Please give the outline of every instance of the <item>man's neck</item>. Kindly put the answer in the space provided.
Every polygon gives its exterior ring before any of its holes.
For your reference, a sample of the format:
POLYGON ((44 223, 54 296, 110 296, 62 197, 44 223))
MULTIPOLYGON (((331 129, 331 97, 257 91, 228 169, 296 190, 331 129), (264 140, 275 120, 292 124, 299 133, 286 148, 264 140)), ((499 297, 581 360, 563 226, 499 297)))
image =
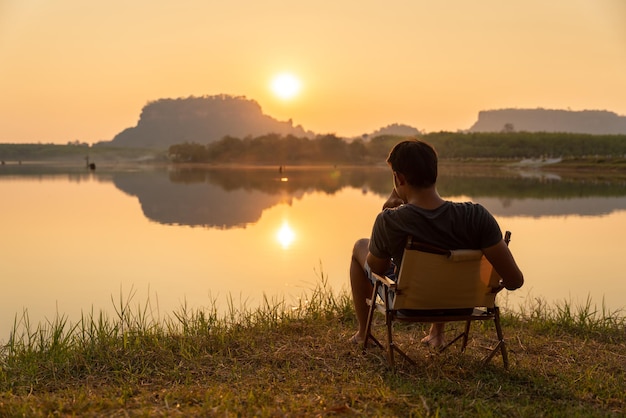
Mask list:
POLYGON ((435 186, 428 188, 424 189, 412 188, 408 188, 405 202, 421 208, 423 209, 432 210, 436 209, 446 202, 441 198, 437 191, 435 186))

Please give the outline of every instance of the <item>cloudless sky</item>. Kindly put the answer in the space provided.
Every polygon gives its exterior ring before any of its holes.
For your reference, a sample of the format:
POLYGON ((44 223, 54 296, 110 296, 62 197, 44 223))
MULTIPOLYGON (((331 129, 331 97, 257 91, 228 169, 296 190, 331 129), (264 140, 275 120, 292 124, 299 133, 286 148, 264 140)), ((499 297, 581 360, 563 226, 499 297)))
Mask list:
POLYGON ((227 0, 93 0, 0 0, 0 142, 94 142, 111 139, 125 128, 136 125, 143 106, 156 99, 223 94, 243 96, 257 101, 267 115, 319 133, 334 133, 341 136, 357 136, 393 123, 404 123, 426 131, 468 129, 482 110, 505 108, 532 108, 609 110, 626 116, 626 1, 622 0, 387 0, 227 0), (272 77, 281 72, 289 72, 301 79, 301 92, 289 101, 278 98, 271 90, 272 77))

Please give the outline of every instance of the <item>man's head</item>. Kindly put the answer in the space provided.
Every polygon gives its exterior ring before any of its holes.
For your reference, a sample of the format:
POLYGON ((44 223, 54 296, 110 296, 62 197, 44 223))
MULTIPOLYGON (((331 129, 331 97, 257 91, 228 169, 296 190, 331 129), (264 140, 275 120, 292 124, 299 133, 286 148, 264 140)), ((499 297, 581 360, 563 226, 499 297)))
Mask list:
POLYGON ((419 188, 427 188, 433 186, 436 182, 438 171, 437 165, 438 161, 437 154, 433 147, 425 142, 418 140, 408 140, 396 144, 391 151, 386 161, 391 167, 394 172, 402 174, 409 185, 419 188))

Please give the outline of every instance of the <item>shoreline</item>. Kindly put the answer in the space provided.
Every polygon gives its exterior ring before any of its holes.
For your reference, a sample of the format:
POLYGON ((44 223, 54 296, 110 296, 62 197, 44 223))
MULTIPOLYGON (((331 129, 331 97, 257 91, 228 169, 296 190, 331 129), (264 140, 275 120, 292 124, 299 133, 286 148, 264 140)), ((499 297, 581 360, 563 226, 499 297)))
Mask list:
MULTIPOLYGON (((546 168, 562 170, 574 170, 581 169, 626 171, 626 158, 613 158, 591 157, 587 158, 573 157, 543 162, 539 159, 511 159, 489 158, 439 158, 439 166, 478 167, 512 167, 534 169, 542 169, 546 168)), ((137 166, 164 166, 187 167, 236 168, 277 169, 282 166, 288 169, 348 168, 359 169, 388 169, 387 164, 383 161, 372 164, 364 163, 356 163, 352 164, 327 162, 283 164, 265 163, 261 164, 230 162, 226 163, 218 162, 181 162, 181 163, 155 159, 144 159, 122 158, 116 159, 106 158, 99 161, 99 165, 106 166, 126 165, 137 166)), ((1 166, 38 165, 48 165, 87 168, 82 160, 63 158, 51 158, 49 159, 25 160, 4 160, 1 166)), ((94 162, 98 163, 98 159, 94 158, 94 162)))

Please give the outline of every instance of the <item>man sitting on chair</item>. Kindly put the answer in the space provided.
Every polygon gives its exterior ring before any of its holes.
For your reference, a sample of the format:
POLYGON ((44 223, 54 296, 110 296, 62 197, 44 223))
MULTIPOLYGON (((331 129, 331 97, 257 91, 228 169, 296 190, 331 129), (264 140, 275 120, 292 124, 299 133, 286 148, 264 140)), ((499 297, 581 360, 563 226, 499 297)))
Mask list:
MULTIPOLYGON (((499 225, 492 215, 482 205, 470 202, 456 203, 442 199, 436 188, 438 158, 433 146, 418 140, 407 140, 394 146, 387 159, 393 173, 394 188, 375 221, 370 239, 360 239, 354 245, 350 268, 350 279, 354 304, 359 327, 358 332, 350 339, 354 343, 362 343, 365 337, 368 308, 366 300, 371 297, 374 281, 370 272, 388 276, 393 268, 400 265, 407 237, 412 236, 415 241, 450 250, 461 249, 481 249, 500 277, 505 288, 511 290, 521 287, 524 281, 523 276, 503 238, 499 225)), ((444 323, 433 323, 429 334, 421 341, 437 349, 444 345, 444 323)))

